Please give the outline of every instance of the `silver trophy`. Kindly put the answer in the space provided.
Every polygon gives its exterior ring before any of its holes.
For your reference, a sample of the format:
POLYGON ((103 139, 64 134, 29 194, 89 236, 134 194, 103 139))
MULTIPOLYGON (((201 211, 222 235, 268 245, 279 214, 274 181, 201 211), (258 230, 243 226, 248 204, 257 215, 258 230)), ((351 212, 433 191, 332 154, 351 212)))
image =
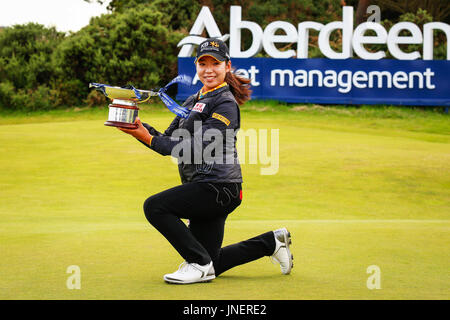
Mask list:
POLYGON ((127 87, 118 87, 95 83, 90 83, 88 87, 92 88, 93 87, 103 93, 107 97, 111 99, 112 103, 108 105, 109 109, 108 119, 103 125, 131 129, 136 129, 137 125, 134 123, 138 114, 139 107, 137 107, 138 103, 142 103, 148 101, 152 96, 156 96, 159 94, 153 91, 137 89, 131 86, 127 87))

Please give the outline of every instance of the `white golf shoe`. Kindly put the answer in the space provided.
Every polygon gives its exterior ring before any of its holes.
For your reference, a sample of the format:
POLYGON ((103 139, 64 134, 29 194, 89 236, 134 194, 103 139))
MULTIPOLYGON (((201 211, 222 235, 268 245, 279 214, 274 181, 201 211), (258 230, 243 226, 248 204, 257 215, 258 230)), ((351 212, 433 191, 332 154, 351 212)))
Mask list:
POLYGON ((212 261, 206 265, 201 265, 194 263, 189 263, 185 261, 181 264, 176 272, 169 274, 164 275, 164 280, 169 283, 180 284, 188 284, 202 282, 207 282, 213 280, 215 277, 215 272, 212 261))
POLYGON ((274 253, 270 257, 272 261, 275 261, 280 264, 282 274, 288 275, 293 267, 293 256, 290 251, 289 246, 292 242, 290 232, 285 228, 281 228, 273 231, 275 240, 275 248, 274 253))

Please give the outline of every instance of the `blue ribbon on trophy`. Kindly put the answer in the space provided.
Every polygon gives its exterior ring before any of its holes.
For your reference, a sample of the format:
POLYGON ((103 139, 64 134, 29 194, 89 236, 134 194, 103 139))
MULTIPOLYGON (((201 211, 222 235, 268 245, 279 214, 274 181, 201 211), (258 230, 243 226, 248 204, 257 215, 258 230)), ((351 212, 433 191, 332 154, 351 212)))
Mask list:
POLYGON ((185 107, 179 106, 171 97, 166 94, 166 92, 170 86, 176 83, 187 85, 191 85, 192 78, 186 75, 179 75, 172 80, 165 86, 158 91, 158 95, 162 101, 167 107, 170 111, 183 118, 187 118, 189 116, 190 110, 185 107))
POLYGON ((149 90, 144 90, 138 89, 130 85, 123 87, 112 86, 110 85, 98 83, 90 83, 88 88, 94 88, 101 92, 107 97, 112 99, 112 104, 109 105, 109 114, 108 121, 105 122, 105 125, 127 128, 135 128, 134 122, 137 116, 139 108, 138 109, 137 104, 147 102, 152 96, 158 96, 170 111, 183 118, 187 118, 190 114, 190 110, 177 104, 166 92, 170 86, 177 83, 187 85, 191 84, 192 78, 185 75, 179 75, 172 80, 165 86, 157 91, 149 90))

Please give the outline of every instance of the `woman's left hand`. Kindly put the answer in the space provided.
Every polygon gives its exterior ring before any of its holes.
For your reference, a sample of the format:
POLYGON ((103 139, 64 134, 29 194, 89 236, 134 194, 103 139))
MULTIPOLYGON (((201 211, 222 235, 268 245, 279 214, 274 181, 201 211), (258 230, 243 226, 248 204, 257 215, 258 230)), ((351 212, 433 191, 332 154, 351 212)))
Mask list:
POLYGON ((151 141, 152 137, 148 131, 143 125, 140 120, 138 116, 134 123, 138 125, 137 129, 133 129, 117 128, 121 131, 131 135, 141 141, 149 145, 151 144, 151 141))

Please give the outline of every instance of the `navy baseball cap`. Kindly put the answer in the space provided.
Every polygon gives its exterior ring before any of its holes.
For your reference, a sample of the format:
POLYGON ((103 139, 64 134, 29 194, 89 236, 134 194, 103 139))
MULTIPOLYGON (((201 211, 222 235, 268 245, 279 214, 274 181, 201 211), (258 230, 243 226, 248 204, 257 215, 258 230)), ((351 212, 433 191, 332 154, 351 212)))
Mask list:
POLYGON ((229 50, 226 44, 221 40, 213 38, 209 38, 203 42, 198 46, 197 50, 197 54, 194 63, 199 59, 204 56, 210 56, 221 62, 224 61, 230 60, 229 50))

